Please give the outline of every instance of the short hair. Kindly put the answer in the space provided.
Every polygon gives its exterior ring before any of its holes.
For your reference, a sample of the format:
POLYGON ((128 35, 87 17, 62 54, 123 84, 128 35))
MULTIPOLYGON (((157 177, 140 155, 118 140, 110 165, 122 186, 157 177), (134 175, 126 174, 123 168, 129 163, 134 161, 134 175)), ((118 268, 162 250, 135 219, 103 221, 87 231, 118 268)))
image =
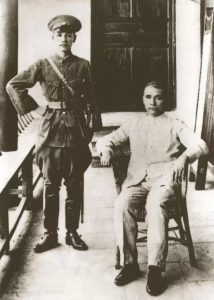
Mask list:
POLYGON ((159 89, 164 89, 162 82, 158 81, 154 80, 156 81, 151 81, 146 83, 144 89, 149 86, 152 86, 159 89))
POLYGON ((147 87, 151 86, 157 89, 163 90, 162 91, 162 93, 165 100, 166 101, 167 96, 167 92, 166 85, 163 81, 159 80, 152 80, 154 81, 150 81, 145 84, 143 89, 142 92, 142 97, 144 96, 144 92, 147 87))
POLYGON ((154 87, 155 88, 160 89, 164 92, 162 93, 165 93, 165 85, 160 81, 155 80, 153 81, 147 82, 144 87, 143 90, 143 95, 145 90, 145 89, 150 86, 154 87))

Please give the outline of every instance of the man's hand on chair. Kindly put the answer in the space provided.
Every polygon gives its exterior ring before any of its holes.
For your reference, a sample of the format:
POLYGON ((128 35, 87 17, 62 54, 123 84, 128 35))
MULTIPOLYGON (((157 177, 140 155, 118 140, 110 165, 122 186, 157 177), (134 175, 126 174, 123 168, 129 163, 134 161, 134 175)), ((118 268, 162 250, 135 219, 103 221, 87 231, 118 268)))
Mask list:
POLYGON ((176 184, 180 184, 182 181, 186 176, 185 172, 186 168, 185 169, 187 161, 188 163, 188 157, 186 155, 182 155, 176 159, 173 164, 173 183, 176 184))
POLYGON ((101 156, 101 165, 104 166, 109 166, 110 164, 111 157, 111 155, 112 157, 111 152, 107 151, 104 151, 101 156))

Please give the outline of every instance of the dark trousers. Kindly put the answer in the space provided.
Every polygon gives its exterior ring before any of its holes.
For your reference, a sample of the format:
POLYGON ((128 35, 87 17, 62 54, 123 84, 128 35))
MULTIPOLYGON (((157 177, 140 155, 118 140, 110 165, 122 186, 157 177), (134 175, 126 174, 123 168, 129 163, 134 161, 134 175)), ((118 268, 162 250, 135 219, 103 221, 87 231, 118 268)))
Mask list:
POLYGON ((37 163, 43 174, 44 180, 44 226, 47 231, 50 232, 56 231, 58 227, 59 205, 59 192, 62 180, 63 178, 67 194, 65 201, 65 224, 67 231, 71 232, 79 227, 81 192, 80 188, 84 170, 81 167, 81 162, 80 151, 77 146, 72 148, 64 147, 66 148, 50 147, 46 146, 37 154, 37 163))

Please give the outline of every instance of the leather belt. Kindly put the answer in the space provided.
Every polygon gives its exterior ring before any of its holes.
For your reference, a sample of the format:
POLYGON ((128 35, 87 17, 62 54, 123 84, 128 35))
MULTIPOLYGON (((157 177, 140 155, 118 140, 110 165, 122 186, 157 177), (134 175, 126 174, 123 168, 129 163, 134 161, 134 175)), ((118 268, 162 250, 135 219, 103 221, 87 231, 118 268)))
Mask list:
POLYGON ((48 107, 52 109, 64 109, 73 110, 73 105, 64 101, 57 101, 53 102, 48 102, 48 107))

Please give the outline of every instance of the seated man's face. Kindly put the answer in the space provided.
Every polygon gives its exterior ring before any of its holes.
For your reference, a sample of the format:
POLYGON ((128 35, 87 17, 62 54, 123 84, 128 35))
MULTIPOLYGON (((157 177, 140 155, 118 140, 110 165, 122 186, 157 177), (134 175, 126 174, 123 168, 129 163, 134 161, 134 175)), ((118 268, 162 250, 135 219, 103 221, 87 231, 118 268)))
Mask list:
POLYGON ((143 102, 146 110, 149 115, 153 116, 157 116, 163 113, 164 111, 164 103, 163 90, 155 87, 153 86, 147 86, 144 91, 143 98, 143 102))

